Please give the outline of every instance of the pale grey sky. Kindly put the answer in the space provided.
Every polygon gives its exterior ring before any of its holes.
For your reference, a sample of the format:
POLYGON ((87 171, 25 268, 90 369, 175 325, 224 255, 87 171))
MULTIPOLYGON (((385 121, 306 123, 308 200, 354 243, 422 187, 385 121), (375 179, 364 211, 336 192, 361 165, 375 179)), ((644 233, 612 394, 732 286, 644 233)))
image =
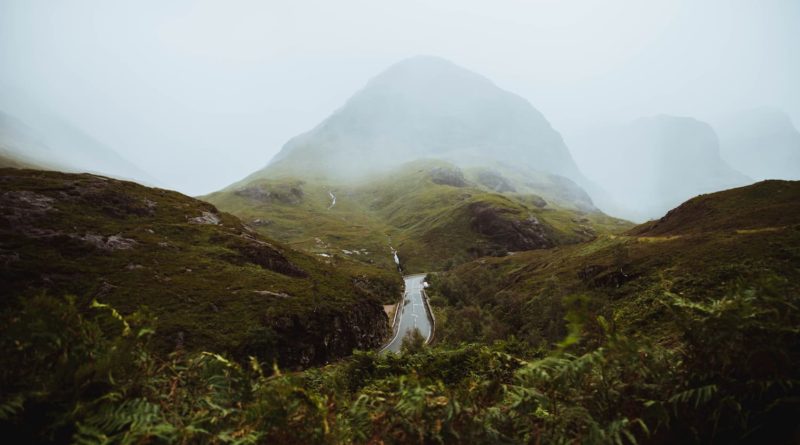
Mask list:
POLYGON ((190 194, 206 193, 222 187, 265 165, 289 138, 316 125, 382 69, 403 58, 419 54, 438 55, 492 79, 495 83, 530 100, 570 142, 570 135, 590 126, 660 113, 686 115, 706 119, 731 111, 761 106, 781 107, 800 123, 800 0, 482 0, 394 1, 360 0, 225 1, 0 0, 0 89, 28 96, 69 120, 158 178, 163 185, 190 194))

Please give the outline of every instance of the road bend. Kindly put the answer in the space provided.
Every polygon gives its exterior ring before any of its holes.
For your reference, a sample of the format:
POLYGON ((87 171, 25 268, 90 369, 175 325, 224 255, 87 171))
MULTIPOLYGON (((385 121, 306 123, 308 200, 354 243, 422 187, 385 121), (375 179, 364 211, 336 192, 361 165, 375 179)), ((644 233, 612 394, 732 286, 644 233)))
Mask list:
POLYGON ((403 339, 407 334, 415 329, 419 330, 422 336, 429 342, 432 332, 431 316, 428 312, 428 307, 424 300, 424 281, 426 274, 418 274, 416 275, 409 275, 404 277, 405 286, 404 297, 397 309, 398 313, 395 319, 394 336, 392 339, 381 351, 400 352, 403 339))

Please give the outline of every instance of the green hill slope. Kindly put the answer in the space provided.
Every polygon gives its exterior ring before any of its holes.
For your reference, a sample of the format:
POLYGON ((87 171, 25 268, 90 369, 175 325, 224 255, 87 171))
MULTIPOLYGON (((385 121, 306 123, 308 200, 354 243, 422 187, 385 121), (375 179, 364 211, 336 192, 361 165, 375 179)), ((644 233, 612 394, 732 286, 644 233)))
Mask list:
MULTIPOLYGON (((562 207, 532 193, 530 186, 498 170, 476 169, 463 170, 443 161, 424 160, 405 164, 383 175, 351 183, 291 178, 254 180, 202 198, 225 210, 235 214, 264 234, 325 258, 340 267, 373 271, 375 275, 395 270, 391 248, 396 249, 405 270, 411 272, 438 270, 484 255, 504 255, 508 252, 544 248, 590 240, 599 234, 621 232, 631 227, 628 223, 607 216, 597 211, 584 211, 562 207), (331 193, 337 198, 333 207, 331 193)), ((549 175, 538 177, 541 183, 552 180, 549 175)))
POLYGON ((667 213, 663 218, 643 224, 631 230, 631 235, 650 236, 685 235, 736 230, 741 231, 776 230, 798 223, 800 208, 800 189, 796 182, 773 180, 768 180, 746 187, 727 190, 716 193, 703 195, 693 198, 667 213))
POLYGON ((146 305, 157 318, 157 347, 164 352, 177 348, 225 352, 241 358, 251 354, 267 362, 275 360, 285 365, 307 365, 325 362, 351 353, 353 348, 366 349, 381 345, 387 330, 387 321, 379 300, 396 298, 402 280, 388 281, 383 295, 359 276, 351 275, 251 231, 235 217, 218 211, 214 206, 174 192, 87 174, 80 175, 3 168, 0 172, 0 276, 0 300, 4 309, 16 307, 19 298, 29 298, 43 291, 57 296, 75 294, 84 308, 95 298, 128 314, 146 305))
MULTIPOLYGON (((599 235, 594 241, 477 260, 433 278, 432 305, 437 314, 437 346, 407 345, 402 355, 361 352, 322 367, 287 373, 254 361, 237 361, 200 351, 155 357, 147 343, 149 320, 140 314, 121 317, 107 307, 95 307, 78 316, 72 302, 41 296, 23 300, 18 310, 0 312, 0 383, 4 390, 0 404, 0 433, 27 443, 115 442, 280 443, 685 443, 796 443, 800 389, 800 214, 795 196, 800 183, 769 183, 701 197, 706 209, 727 209, 724 214, 695 210, 688 203, 664 218, 669 230, 657 235, 646 224, 621 235, 599 235), (782 209, 778 212, 750 212, 749 208, 782 209)), ((214 208, 168 192, 150 190, 148 198, 175 212, 169 243, 183 233, 181 249, 210 249, 208 243, 190 233, 205 233, 225 255, 237 255, 227 243, 229 227, 243 230, 230 215, 219 214, 221 225, 193 226, 184 222, 214 208)), ((2 195, 12 222, 21 223, 19 207, 34 215, 67 208, 42 198, 74 196, 62 183, 37 179, 38 188, 31 189, 29 177, 27 189, 19 185, 2 195)), ((274 245, 289 263, 274 257, 265 264, 293 278, 301 267, 315 281, 314 260, 274 245)), ((410 223, 391 200, 374 202, 374 213, 395 224, 410 223)), ((465 193, 459 174, 438 172, 431 177, 465 193)), ((109 242, 116 247, 127 238, 146 243, 136 230, 128 229, 109 242)), ((101 179, 71 176, 72 186, 85 186, 101 179)), ((427 180, 413 181, 420 193, 434 189, 427 180)), ((449 193, 433 193, 445 208, 453 200, 449 193)), ((23 261, 25 255, 4 254, 3 263, 23 261)), ((348 326, 334 320, 334 332, 347 332, 348 326)), ((40 221, 30 234, 47 235, 40 221)), ((167 227, 159 224, 151 235, 163 235, 167 227)), ((197 317, 188 307, 180 307, 189 319, 197 317)), ((248 278, 238 274, 224 277, 228 281, 248 278)), ((86 217, 107 221, 93 210, 86 217)), ((118 203, 108 209, 138 208, 118 203)), ((100 210, 106 200, 94 197, 100 210)))
POLYGON ((779 277, 780 291, 797 293, 800 286, 800 182, 766 181, 750 186, 696 197, 670 212, 662 219, 633 228, 627 234, 601 236, 592 242, 546 250, 525 252, 502 258, 485 258, 459 267, 440 278, 439 298, 432 305, 440 308, 440 338, 454 340, 492 340, 514 335, 536 346, 547 347, 567 335, 566 313, 577 310, 587 322, 582 331, 588 343, 599 330, 594 317, 602 315, 626 330, 655 336, 666 342, 675 332, 666 320, 664 293, 691 296, 701 302, 707 297, 723 294, 741 283, 757 283, 779 277))

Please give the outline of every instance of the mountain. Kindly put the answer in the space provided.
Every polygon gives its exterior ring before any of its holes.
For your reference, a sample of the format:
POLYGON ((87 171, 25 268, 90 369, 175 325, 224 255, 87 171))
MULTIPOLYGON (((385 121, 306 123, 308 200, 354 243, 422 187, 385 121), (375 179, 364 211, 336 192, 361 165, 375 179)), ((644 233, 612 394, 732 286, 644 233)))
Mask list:
POLYGON ((592 132, 580 144, 587 173, 605 189, 625 212, 621 216, 640 221, 658 217, 671 208, 696 195, 748 184, 752 181, 745 175, 735 170, 721 157, 718 138, 710 125, 692 118, 662 115, 641 118, 627 125, 607 128, 592 132))
MULTIPOLYGON (((23 107, 18 107, 19 115, 0 111, 0 157, 20 161, 25 165, 52 170, 71 172, 87 172, 101 174, 122 179, 128 179, 151 185, 158 184, 157 180, 137 166, 122 157, 111 148, 103 144, 71 123, 41 108, 28 104, 23 107)), ((14 166, 9 162, 3 166, 14 166)))
POLYGON ((275 361, 283 366, 305 366, 322 363, 350 354, 354 348, 367 349, 381 345, 387 333, 387 320, 381 302, 395 302, 402 282, 398 275, 386 288, 375 289, 358 276, 348 275, 308 255, 296 251, 252 231, 233 216, 218 211, 212 205, 177 193, 94 175, 11 169, 0 169, 0 310, 8 311, 44 293, 59 298, 73 294, 80 309, 88 310, 93 299, 112 305, 124 315, 146 308, 157 318, 155 343, 161 353, 179 349, 223 353, 243 359, 251 355, 269 364, 275 361))
POLYGON ((513 168, 559 175, 578 183, 583 180, 562 139, 545 118, 523 98, 499 88, 487 79, 441 58, 426 56, 418 56, 397 63, 369 81, 367 85, 348 100, 345 105, 313 129, 290 140, 266 167, 249 178, 305 175, 348 179, 391 169, 403 163, 423 158, 442 159, 463 167, 498 163, 513 168))
POLYGON ((736 113, 713 124, 719 136, 722 156, 735 168, 757 180, 770 179, 800 179, 800 134, 788 115, 780 110, 762 108, 736 113))
POLYGON ((37 136, 35 131, 17 119, 5 113, 0 112, 0 166, 4 167, 49 169, 56 170, 71 170, 66 166, 54 161, 55 155, 37 136))
POLYGON ((360 268, 377 280, 381 271, 394 271, 393 249, 397 251, 405 271, 438 270, 476 257, 585 241, 599 234, 624 230, 630 225, 599 212, 583 185, 591 183, 580 173, 559 133, 525 100, 492 84, 489 80, 441 58, 422 56, 403 60, 373 78, 343 106, 315 128, 290 140, 266 167, 216 193, 201 197, 249 222, 261 233, 328 259, 341 267, 360 268))

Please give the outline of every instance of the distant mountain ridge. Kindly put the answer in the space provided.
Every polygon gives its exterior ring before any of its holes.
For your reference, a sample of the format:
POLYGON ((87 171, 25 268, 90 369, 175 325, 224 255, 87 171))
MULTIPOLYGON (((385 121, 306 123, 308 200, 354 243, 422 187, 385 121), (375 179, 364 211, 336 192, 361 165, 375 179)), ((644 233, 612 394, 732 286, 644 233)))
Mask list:
POLYGON ((800 179, 800 133, 785 112, 776 109, 760 108, 736 113, 714 124, 719 135, 722 154, 734 167, 756 180, 771 179, 782 179, 795 180, 800 179))
POLYGON ((158 185, 158 180, 108 146, 99 141, 68 120, 48 110, 46 106, 25 95, 3 91, 0 95, 0 161, 2 166, 13 167, 20 166, 68 172, 89 172, 124 179, 134 180, 149 185, 158 185))
POLYGON ((637 119, 627 125, 609 128, 593 133, 583 141, 584 148, 592 150, 585 162, 596 167, 587 171, 600 185, 612 195, 626 212, 620 216, 640 221, 655 218, 684 201, 697 195, 750 184, 753 180, 731 167, 721 155, 719 140, 714 130, 708 123, 689 117, 659 115, 637 119), (609 167, 609 161, 615 164, 609 167))

